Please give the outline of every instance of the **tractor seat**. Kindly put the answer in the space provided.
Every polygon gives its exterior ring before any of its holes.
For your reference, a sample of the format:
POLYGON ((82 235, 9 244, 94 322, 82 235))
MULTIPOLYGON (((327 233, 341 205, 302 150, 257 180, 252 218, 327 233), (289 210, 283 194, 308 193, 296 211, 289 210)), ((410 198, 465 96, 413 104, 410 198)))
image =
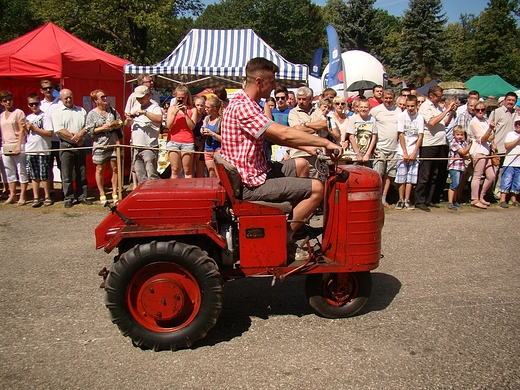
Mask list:
MULTIPOLYGON (((219 152, 214 152, 214 158, 221 183, 224 187, 234 205, 237 201, 245 202, 241 200, 242 195, 241 186, 241 179, 237 168, 220 156, 219 152)), ((289 215, 292 211, 292 205, 289 201, 283 202, 250 201, 247 202, 276 208, 289 215)))

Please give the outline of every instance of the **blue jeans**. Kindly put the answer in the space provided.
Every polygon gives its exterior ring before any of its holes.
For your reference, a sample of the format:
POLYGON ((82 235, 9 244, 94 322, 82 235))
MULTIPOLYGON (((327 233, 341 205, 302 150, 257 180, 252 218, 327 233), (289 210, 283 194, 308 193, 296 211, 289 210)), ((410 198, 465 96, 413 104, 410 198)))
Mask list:
POLYGON ((510 192, 516 194, 520 194, 520 167, 505 166, 502 171, 502 175, 500 185, 500 191, 505 193, 510 192))

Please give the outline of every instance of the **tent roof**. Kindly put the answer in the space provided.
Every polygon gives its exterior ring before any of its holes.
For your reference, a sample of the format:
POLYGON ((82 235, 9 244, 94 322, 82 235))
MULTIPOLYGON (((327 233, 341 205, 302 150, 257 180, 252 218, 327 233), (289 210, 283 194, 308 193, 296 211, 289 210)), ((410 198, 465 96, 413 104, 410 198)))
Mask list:
POLYGON ((48 23, 22 36, 4 44, 0 45, 0 77, 37 78, 63 78, 68 77, 107 80, 121 77, 123 67, 128 61, 107 53, 88 44, 52 23, 48 23))
POLYGON ((487 76, 474 76, 467 81, 465 83, 470 90, 477 90, 480 94, 480 96, 485 97, 493 96, 498 97, 503 96, 507 93, 516 91, 518 89, 504 80, 498 75, 489 75, 487 76))
POLYGON ((283 84, 289 86, 300 86, 307 83, 308 73, 307 65, 292 64, 286 60, 268 45, 251 29, 220 30, 192 29, 166 59, 152 66, 139 66, 131 64, 125 66, 125 73, 135 75, 141 73, 147 73, 161 76, 156 81, 156 85, 185 83, 192 87, 208 87, 220 84, 230 88, 240 88, 245 76, 245 67, 248 60, 257 57, 263 57, 275 63, 281 69, 276 78, 283 84))
POLYGON ((424 95, 428 95, 429 88, 435 85, 438 85, 438 82, 435 80, 431 80, 431 81, 424 85, 418 88, 417 89, 417 93, 420 94, 424 95))

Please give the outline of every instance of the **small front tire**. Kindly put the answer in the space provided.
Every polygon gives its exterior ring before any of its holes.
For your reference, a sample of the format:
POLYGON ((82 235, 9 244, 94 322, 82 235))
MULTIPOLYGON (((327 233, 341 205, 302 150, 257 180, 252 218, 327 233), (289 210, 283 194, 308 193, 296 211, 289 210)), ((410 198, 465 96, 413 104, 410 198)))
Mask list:
POLYGON ((306 277, 306 295, 309 303, 316 314, 328 318, 344 318, 352 316, 361 310, 368 300, 370 296, 372 288, 371 272, 358 272, 354 273, 311 274, 306 277))

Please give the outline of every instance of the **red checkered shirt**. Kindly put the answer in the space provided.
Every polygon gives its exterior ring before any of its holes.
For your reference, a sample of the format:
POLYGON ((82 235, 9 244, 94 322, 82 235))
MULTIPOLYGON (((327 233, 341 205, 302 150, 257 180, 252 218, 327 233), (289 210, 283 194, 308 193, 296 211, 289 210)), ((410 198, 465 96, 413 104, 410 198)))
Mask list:
POLYGON ((221 156, 231 164, 236 167, 240 175, 243 185, 250 187, 255 187, 261 185, 265 182, 269 168, 263 150, 263 134, 268 127, 274 122, 263 114, 261 107, 242 90, 231 100, 224 113, 221 126, 222 146, 220 152, 221 156))

